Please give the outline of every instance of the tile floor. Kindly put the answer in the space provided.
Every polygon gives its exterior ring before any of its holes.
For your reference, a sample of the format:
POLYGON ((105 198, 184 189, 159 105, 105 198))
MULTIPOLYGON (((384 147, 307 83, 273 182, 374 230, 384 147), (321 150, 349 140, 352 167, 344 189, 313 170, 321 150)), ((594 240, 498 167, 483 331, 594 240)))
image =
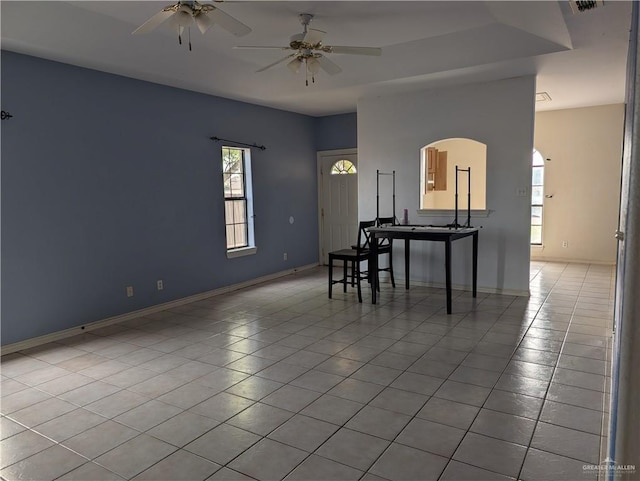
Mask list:
POLYGON ((602 423, 606 415, 614 268, 590 265, 532 263, 530 298, 480 294, 475 301, 467 292, 454 292, 454 315, 444 315, 444 291, 427 287, 395 288, 383 283, 380 304, 358 303, 354 292, 336 292, 333 300, 327 299, 326 268, 319 268, 2 357, 1 476, 8 481, 17 480, 359 480, 595 480, 593 472, 583 472, 583 465, 601 461, 602 423))

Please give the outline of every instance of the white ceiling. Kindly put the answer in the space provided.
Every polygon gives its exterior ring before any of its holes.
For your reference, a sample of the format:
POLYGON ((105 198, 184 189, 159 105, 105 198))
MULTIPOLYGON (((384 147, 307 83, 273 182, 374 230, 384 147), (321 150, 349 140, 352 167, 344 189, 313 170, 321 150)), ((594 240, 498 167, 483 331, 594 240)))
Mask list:
POLYGON ((89 1, 63 2, 1 1, 1 42, 4 49, 168 85, 316 116, 355 111, 358 97, 486 81, 531 74, 537 74, 537 92, 546 91, 553 100, 537 103, 537 110, 551 110, 623 102, 627 48, 631 16, 631 1, 606 1, 603 7, 577 15, 572 14, 568 1, 468 1, 311 1, 307 2, 262 0, 215 3, 218 7, 254 29, 246 37, 238 38, 215 26, 203 36, 196 29, 192 33, 193 52, 178 44, 175 34, 165 24, 150 34, 132 36, 131 31, 172 1, 89 1), (343 72, 332 77, 323 72, 317 74, 315 83, 305 86, 304 73, 292 74, 283 63, 262 73, 254 72, 287 54, 277 50, 256 51, 232 49, 236 45, 287 45, 290 35, 301 32, 299 13, 314 13, 312 27, 327 31, 325 44, 382 47, 382 57, 330 54, 331 59, 342 67, 343 72))

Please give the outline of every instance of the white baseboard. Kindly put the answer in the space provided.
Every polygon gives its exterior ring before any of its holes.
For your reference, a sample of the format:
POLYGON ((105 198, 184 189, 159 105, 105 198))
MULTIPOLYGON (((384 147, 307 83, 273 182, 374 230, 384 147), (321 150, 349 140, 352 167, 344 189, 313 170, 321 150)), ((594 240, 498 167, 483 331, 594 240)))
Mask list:
MULTIPOLYGON (((500 289, 496 288, 491 288, 478 286, 477 291, 482 293, 526 297, 530 296, 529 290, 500 289)), ((410 286, 418 286, 442 289, 446 289, 446 285, 444 283, 432 282, 427 282, 416 280, 410 280, 410 286)), ((472 287, 468 285, 464 285, 452 284, 452 290, 459 290, 471 292, 472 291, 472 287)), ((396 287, 400 286, 404 286, 406 279, 395 277, 396 287)))
POLYGON ((573 264, 584 264, 605 265, 612 266, 616 265, 616 261, 585 259, 566 258, 560 257, 531 255, 530 261, 545 262, 559 262, 573 264))
POLYGON ((9 354, 59 340, 114 324, 126 321, 176 307, 255 285, 316 267, 319 265, 315 263, 279 272, 209 291, 204 292, 123 314, 96 321, 90 323, 21 341, 0 347, 0 355, 9 354))

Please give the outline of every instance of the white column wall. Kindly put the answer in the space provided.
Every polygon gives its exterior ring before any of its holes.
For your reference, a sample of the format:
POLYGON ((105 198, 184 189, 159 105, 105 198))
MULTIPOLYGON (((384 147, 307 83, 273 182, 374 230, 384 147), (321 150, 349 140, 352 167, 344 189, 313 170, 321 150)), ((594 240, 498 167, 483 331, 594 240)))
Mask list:
MULTIPOLYGON (((420 199, 420 148, 438 140, 459 137, 476 140, 487 145, 487 207, 490 211, 489 218, 473 218, 473 225, 483 225, 479 238, 479 265, 478 284, 482 291, 528 294, 529 266, 531 157, 533 146, 535 77, 528 76, 492 82, 386 96, 364 97, 358 103, 359 197, 360 219, 374 218, 376 213, 376 169, 385 172, 396 171, 396 215, 401 218, 404 207, 409 209, 409 222, 420 223, 416 213, 420 199), (520 189, 526 189, 526 195, 517 195, 520 189)), ((444 285, 444 247, 441 243, 412 242, 412 279, 435 285, 444 285)), ((453 243, 453 284, 469 288, 471 281, 471 239, 464 239, 453 243)), ((396 250, 398 278, 403 276, 402 248, 396 250)), ((388 208, 392 199, 385 193, 381 197, 381 206, 388 208)), ((450 223, 453 217, 427 219, 434 223, 450 223)))

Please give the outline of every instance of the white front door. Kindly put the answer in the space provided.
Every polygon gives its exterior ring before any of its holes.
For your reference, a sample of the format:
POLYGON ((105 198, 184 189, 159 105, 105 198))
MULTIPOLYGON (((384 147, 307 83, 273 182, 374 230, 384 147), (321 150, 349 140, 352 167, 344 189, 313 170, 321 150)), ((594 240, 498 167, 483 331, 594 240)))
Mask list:
POLYGON ((358 193, 357 170, 357 155, 353 149, 343 153, 329 152, 319 153, 320 181, 320 242, 322 263, 326 265, 328 261, 328 252, 350 247, 356 243, 358 226, 358 193))

